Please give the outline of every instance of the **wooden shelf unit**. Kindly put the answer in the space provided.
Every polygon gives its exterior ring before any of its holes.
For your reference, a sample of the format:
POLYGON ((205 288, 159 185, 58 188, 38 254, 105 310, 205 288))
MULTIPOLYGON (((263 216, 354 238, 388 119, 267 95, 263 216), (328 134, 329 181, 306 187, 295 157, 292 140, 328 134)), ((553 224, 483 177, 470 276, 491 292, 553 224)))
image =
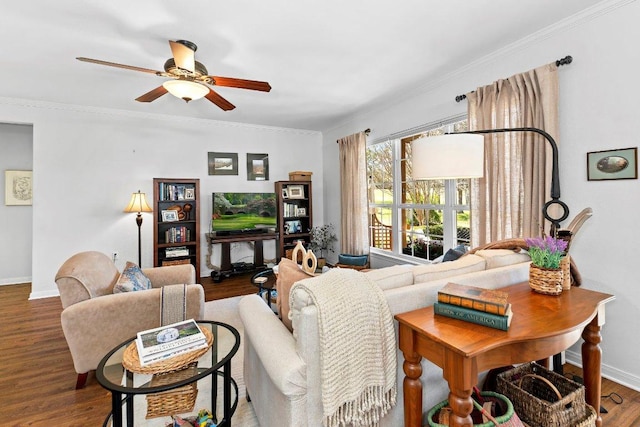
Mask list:
POLYGON ((200 278, 200 225, 199 178, 189 179, 154 178, 153 182, 154 194, 153 208, 154 224, 154 267, 166 265, 191 263, 195 268, 197 282, 200 278), (163 221, 163 212, 174 206, 180 207, 184 215, 176 221, 163 221), (182 247, 186 248, 187 254, 178 256, 167 256, 167 252, 182 247), (190 211, 187 205, 191 206, 190 211))
POLYGON ((298 240, 303 240, 306 247, 309 243, 311 238, 310 231, 313 226, 312 203, 312 185, 311 181, 276 181, 275 186, 276 198, 278 210, 277 214, 278 234, 278 257, 286 257, 286 251, 294 248, 298 240), (292 231, 292 225, 299 223, 301 229, 292 231), (285 197, 283 190, 287 190, 287 197, 285 197), (304 209, 304 214, 300 213, 299 209, 304 209), (292 193, 292 187, 296 190, 292 193), (298 190, 302 190, 299 194, 298 190))

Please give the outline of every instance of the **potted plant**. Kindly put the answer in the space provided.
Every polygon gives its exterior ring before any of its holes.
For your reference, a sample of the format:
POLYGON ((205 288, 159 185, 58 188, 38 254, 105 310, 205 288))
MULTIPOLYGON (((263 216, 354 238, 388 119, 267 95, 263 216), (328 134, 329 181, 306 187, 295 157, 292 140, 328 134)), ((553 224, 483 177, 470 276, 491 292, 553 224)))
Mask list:
POLYGON ((530 277, 529 282, 530 286, 534 291, 545 294, 554 295, 558 295, 562 292, 563 276, 563 271, 561 267, 562 260, 566 255, 567 241, 547 236, 548 237, 526 238, 525 242, 529 247, 528 251, 532 261, 530 267, 530 277))
POLYGON ((324 266, 326 262, 324 257, 325 251, 334 253, 333 244, 338 240, 334 232, 334 226, 330 223, 325 225, 313 227, 311 230, 311 234, 310 245, 312 250, 317 251, 318 255, 318 268, 324 266))

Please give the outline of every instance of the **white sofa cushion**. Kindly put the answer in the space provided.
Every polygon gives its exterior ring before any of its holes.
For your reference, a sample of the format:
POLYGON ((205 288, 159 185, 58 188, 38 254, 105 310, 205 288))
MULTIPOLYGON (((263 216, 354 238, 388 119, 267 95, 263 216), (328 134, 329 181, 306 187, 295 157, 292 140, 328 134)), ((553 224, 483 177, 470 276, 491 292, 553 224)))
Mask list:
POLYGON ((525 251, 517 252, 507 249, 492 249, 488 250, 480 250, 474 253, 486 260, 486 269, 491 269, 515 264, 524 262, 528 262, 531 260, 529 254, 525 251))
POLYGON ((460 275, 484 270, 486 265, 485 258, 472 254, 460 258, 454 261, 413 267, 414 283, 421 283, 460 275))
POLYGON ((396 265, 394 266, 371 270, 364 273, 367 277, 373 281, 383 290, 387 290, 399 287, 412 285, 414 282, 413 265, 396 265))

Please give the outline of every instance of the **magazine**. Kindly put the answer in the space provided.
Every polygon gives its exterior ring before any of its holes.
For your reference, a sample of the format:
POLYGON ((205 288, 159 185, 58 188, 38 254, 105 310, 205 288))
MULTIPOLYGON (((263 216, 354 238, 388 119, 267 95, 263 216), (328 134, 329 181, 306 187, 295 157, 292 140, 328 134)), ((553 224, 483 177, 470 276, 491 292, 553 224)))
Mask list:
POLYGON ((188 320, 179 322, 139 332, 136 338, 136 344, 141 365, 144 366, 155 361, 161 360, 187 352, 207 347, 207 341, 205 336, 193 318, 188 320))

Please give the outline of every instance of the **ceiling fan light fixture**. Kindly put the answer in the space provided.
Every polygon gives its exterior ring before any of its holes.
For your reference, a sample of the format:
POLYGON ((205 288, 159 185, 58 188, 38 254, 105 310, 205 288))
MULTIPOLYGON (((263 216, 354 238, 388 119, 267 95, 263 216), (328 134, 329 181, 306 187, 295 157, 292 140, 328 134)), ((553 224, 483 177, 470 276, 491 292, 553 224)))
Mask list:
POLYGON ((170 80, 163 83, 163 87, 170 93, 178 98, 185 100, 187 102, 194 100, 201 99, 209 93, 209 88, 201 84, 186 80, 170 80))

